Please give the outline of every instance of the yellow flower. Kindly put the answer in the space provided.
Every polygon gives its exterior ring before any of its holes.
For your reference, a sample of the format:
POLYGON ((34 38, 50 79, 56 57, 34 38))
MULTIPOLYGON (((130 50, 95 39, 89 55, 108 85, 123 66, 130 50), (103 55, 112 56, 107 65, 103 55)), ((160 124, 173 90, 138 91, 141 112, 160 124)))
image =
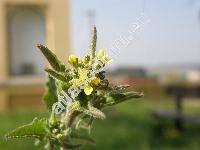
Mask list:
POLYGON ((78 59, 78 63, 81 63, 81 59, 79 57, 78 59))
POLYGON ((84 67, 83 69, 82 67, 81 72, 86 73, 87 71, 84 67))
POLYGON ((79 70, 79 76, 80 78, 85 80, 87 77, 87 70, 84 68, 83 68, 79 70))
POLYGON ((92 93, 93 89, 92 87, 88 85, 88 87, 87 85, 84 89, 84 91, 86 95, 90 95, 92 93))
POLYGON ((100 50, 99 50, 97 55, 100 57, 103 57, 105 55, 105 51, 102 49, 100 50))
POLYGON ((75 63, 76 61, 76 57, 74 55, 70 55, 69 58, 69 62, 71 63, 75 63))
POLYGON ((79 86, 80 84, 80 83, 79 79, 73 79, 69 82, 71 83, 75 86, 79 86))
POLYGON ((100 78, 94 77, 96 78, 92 79, 91 83, 95 85, 98 85, 100 82, 100 78))
POLYGON ((108 57, 104 56, 103 59, 107 62, 109 62, 111 59, 108 57))

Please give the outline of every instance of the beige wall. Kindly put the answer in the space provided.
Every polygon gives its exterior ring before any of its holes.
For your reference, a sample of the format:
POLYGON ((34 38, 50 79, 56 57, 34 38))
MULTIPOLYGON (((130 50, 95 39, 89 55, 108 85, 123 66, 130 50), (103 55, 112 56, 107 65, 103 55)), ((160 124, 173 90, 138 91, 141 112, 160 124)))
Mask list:
MULTIPOLYGON (((7 28, 6 21, 7 23, 6 13, 8 9, 10 6, 21 5, 35 5, 41 8, 44 12, 46 20, 46 40, 47 46, 57 54, 63 61, 67 61, 67 53, 70 47, 69 44, 69 5, 69 1, 67 0, 0 0, 0 98, 0 111, 5 109, 8 107, 9 101, 12 101, 11 98, 13 95, 11 97, 11 93, 10 89, 12 89, 12 80, 8 72, 9 61, 8 60, 8 53, 7 42, 8 44, 7 37, 7 28)), ((30 78, 23 81, 22 79, 22 82, 26 83, 30 90, 33 84, 34 80, 37 80, 39 83, 41 79, 37 79, 37 77, 30 77, 30 78)), ((38 87, 39 89, 43 89, 43 86, 44 82, 41 82, 38 87)), ((18 83, 17 88, 23 90, 21 85, 20 87, 20 84, 22 83, 18 83)), ((42 95, 42 93, 40 94, 37 93, 37 95, 42 95)), ((42 92, 44 90, 37 90, 42 92)), ((25 92, 24 97, 26 94, 25 92)), ((14 79, 17 80, 19 79, 14 79)), ((20 98, 23 99, 25 98, 20 98)))

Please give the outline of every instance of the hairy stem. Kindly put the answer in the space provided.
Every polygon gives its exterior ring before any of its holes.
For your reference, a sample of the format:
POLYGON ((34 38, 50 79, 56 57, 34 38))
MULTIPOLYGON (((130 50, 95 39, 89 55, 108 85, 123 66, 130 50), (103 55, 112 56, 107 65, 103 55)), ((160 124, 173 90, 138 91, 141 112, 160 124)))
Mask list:
POLYGON ((94 25, 92 32, 91 33, 91 37, 89 45, 90 56, 91 54, 92 58, 93 60, 95 56, 96 47, 97 37, 97 31, 95 26, 94 25))
POLYGON ((66 116, 66 127, 69 128, 72 126, 73 122, 75 119, 80 113, 81 112, 75 111, 71 113, 67 113, 66 116))
POLYGON ((54 150, 54 143, 50 141, 50 150, 54 150))

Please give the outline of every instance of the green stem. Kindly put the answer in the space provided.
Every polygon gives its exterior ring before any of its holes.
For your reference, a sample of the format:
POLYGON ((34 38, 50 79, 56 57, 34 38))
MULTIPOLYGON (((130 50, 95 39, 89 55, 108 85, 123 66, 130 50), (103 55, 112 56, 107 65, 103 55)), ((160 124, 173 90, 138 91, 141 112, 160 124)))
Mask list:
POLYGON ((50 150, 54 150, 54 143, 50 141, 49 140, 50 144, 50 150))

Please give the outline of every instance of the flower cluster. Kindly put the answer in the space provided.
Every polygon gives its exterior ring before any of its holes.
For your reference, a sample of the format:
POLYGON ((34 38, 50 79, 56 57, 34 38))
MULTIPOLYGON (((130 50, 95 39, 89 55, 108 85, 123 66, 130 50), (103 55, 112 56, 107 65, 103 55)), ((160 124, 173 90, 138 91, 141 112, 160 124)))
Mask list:
MULTIPOLYGON (((88 96, 92 95, 92 93, 97 93, 97 89, 100 88, 108 82, 105 78, 103 69, 107 62, 111 61, 110 60, 105 54, 105 50, 99 50, 97 54, 95 53, 94 58, 92 58, 89 54, 82 58, 78 58, 73 55, 70 55, 68 61, 71 66, 66 72, 65 76, 67 77, 68 81, 68 89, 65 89, 65 92, 62 88, 62 91, 58 91, 58 102, 55 102, 52 107, 52 111, 56 114, 62 113, 65 108, 67 112, 69 108, 73 101, 77 101, 76 100, 81 92, 88 96), (62 105, 65 104, 65 106, 62 105)), ((59 79, 57 83, 61 82, 59 79)), ((64 83, 59 83, 62 84, 64 83)))
POLYGON ((71 70, 71 79, 69 82, 71 86, 68 91, 74 99, 74 96, 77 96, 81 91, 83 89, 85 94, 87 95, 91 95, 104 79, 104 76, 102 76, 103 72, 103 68, 108 61, 110 60, 109 58, 105 56, 105 52, 104 50, 100 50, 97 54, 97 56, 93 59, 88 55, 86 55, 83 59, 77 58, 73 55, 70 55, 68 60, 72 67, 71 70))
POLYGON ((39 119, 35 118, 31 123, 20 127, 12 131, 5 136, 8 138, 16 138, 33 137, 37 140, 46 142, 45 148, 50 150, 59 149, 79 149, 84 143, 94 143, 94 140, 88 135, 81 135, 79 129, 87 129, 89 134, 93 122, 95 118, 104 119, 106 115, 102 111, 104 107, 112 106, 127 100, 135 98, 139 98, 143 96, 143 93, 131 91, 126 91, 127 85, 111 86, 105 76, 104 66, 111 60, 105 55, 105 50, 96 51, 96 44, 97 38, 96 29, 94 26, 89 47, 89 52, 82 58, 78 58, 73 55, 69 55, 68 62, 71 65, 66 65, 58 59, 56 55, 46 47, 42 45, 38 45, 38 47, 51 65, 51 68, 45 69, 49 76, 47 84, 48 89, 44 95, 43 99, 47 107, 51 112, 50 118, 39 119))

